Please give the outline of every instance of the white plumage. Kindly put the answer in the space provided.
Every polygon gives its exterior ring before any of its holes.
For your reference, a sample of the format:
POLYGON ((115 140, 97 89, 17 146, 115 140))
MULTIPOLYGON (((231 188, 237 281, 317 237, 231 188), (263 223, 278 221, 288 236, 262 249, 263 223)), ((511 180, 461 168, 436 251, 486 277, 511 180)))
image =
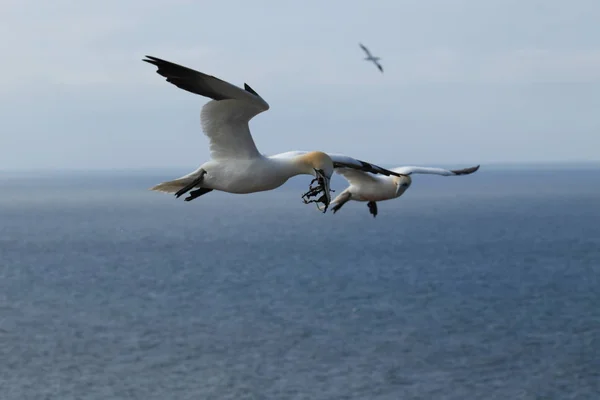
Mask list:
POLYGON ((192 190, 185 200, 190 201, 213 190, 242 194, 271 190, 283 185, 289 178, 302 174, 314 176, 318 186, 312 187, 302 196, 306 203, 312 202, 323 203, 326 210, 331 200, 329 186, 331 176, 335 166, 353 168, 378 174, 401 176, 400 174, 354 158, 317 151, 307 152, 299 151, 284 153, 269 157, 261 154, 256 147, 249 128, 249 121, 257 115, 269 109, 268 103, 246 84, 243 89, 219 79, 180 65, 154 57, 147 56, 145 61, 158 67, 157 73, 167 78, 167 81, 184 90, 213 99, 204 105, 201 111, 201 125, 204 132, 209 139, 211 159, 196 170, 180 178, 157 185, 150 190, 173 193, 178 197, 192 190))
POLYGON ((433 174, 445 176, 454 176, 471 174, 475 172, 479 169, 479 164, 478 166, 457 170, 448 170, 439 168, 408 166, 393 168, 390 170, 403 176, 382 176, 370 174, 359 170, 350 169, 343 167, 334 170, 341 175, 349 182, 349 186, 332 201, 332 209, 335 214, 346 202, 351 200, 363 202, 368 202, 368 208, 374 218, 377 214, 377 206, 376 202, 393 199, 401 196, 410 186, 412 182, 411 174, 433 174))

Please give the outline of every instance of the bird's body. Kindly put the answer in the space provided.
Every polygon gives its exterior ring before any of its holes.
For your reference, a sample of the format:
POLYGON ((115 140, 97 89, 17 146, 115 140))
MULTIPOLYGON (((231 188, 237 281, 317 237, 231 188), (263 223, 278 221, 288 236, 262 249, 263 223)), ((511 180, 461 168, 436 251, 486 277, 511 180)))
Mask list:
POLYGON ((301 157, 295 158, 277 158, 277 156, 260 156, 247 159, 237 159, 211 160, 203 164, 195 171, 178 179, 160 184, 152 188, 152 190, 173 193, 185 186, 204 174, 201 187, 237 194, 244 194, 272 190, 284 184, 287 180, 296 175, 305 174, 313 175, 310 170, 311 164, 301 157))
POLYGON ((312 187, 302 196, 306 203, 313 202, 325 204, 325 211, 330 202, 329 183, 335 165, 388 175, 400 175, 372 164, 341 155, 328 154, 320 151, 298 151, 283 153, 273 156, 265 156, 258 151, 249 129, 249 121, 255 116, 269 109, 269 105, 246 83, 242 89, 222 80, 174 63, 148 56, 145 61, 158 67, 157 73, 167 78, 167 81, 184 90, 213 99, 202 107, 201 114, 202 129, 210 141, 211 160, 201 165, 197 170, 180 178, 156 185, 151 190, 173 193, 178 197, 190 191, 190 195, 184 199, 190 201, 213 190, 239 194, 244 194, 272 190, 282 185, 291 177, 302 174, 311 175, 317 183, 317 187, 312 187), (318 196, 323 191, 322 196, 312 200, 309 198, 318 196))
POLYGON ((349 182, 349 186, 332 201, 333 211, 335 213, 347 202, 351 200, 362 202, 368 202, 368 206, 371 213, 374 217, 377 215, 377 202, 394 199, 399 197, 409 188, 412 183, 411 175, 420 173, 423 174, 433 174, 446 176, 467 175, 473 173, 479 169, 479 166, 458 170, 448 170, 440 168, 416 167, 399 167, 390 170, 404 175, 400 176, 378 176, 360 171, 343 168, 336 168, 336 172, 343 176, 349 182))
POLYGON ((368 182, 363 184, 358 187, 353 187, 349 188, 350 193, 353 193, 352 200, 363 202, 375 201, 374 202, 386 200, 398 197, 396 189, 396 185, 391 179, 381 180, 378 179, 376 182, 368 182))

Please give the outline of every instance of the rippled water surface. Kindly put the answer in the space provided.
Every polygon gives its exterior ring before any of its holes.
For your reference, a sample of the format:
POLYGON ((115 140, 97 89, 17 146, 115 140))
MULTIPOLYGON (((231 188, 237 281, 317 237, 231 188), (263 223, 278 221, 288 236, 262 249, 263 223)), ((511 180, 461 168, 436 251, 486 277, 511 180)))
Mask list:
MULTIPOLYGON (((83 174, 40 178, 16 174, 0 179, 0 386, 4 400, 50 399, 600 399, 600 171, 482 171, 467 177, 418 177, 403 198, 379 204, 379 216, 373 220, 364 203, 348 203, 339 213, 322 215, 299 200, 311 178, 296 179, 275 192, 245 196, 211 193, 188 204, 145 188, 171 176, 83 174)), ((342 189, 344 181, 337 176, 334 187, 342 189)))

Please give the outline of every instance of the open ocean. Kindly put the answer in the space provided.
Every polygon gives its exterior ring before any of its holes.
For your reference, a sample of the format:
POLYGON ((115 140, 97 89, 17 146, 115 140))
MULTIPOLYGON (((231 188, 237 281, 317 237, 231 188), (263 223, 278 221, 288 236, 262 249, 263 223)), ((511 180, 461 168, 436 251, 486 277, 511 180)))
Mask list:
MULTIPOLYGON (((364 203, 349 202, 338 214, 322 214, 299 200, 311 177, 297 177, 275 192, 250 195, 208 194, 190 203, 146 188, 186 172, 0 174, 0 396, 1 400, 84 399, 311 399, 435 400, 600 399, 600 169, 487 169, 484 164, 476 174, 463 177, 416 176, 410 189, 399 199, 379 203, 379 215, 374 220, 364 203)), ((333 189, 343 189, 346 181, 334 175, 333 189)))

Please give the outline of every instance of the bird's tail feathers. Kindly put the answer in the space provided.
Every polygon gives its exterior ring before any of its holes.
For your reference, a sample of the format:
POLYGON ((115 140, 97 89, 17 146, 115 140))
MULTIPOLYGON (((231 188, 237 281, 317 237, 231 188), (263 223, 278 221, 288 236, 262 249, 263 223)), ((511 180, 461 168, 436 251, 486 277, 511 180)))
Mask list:
POLYGON ((193 182, 195 178, 193 177, 182 177, 184 178, 179 178, 171 181, 167 181, 159 184, 149 189, 149 190, 167 193, 175 193, 186 186, 193 182))

